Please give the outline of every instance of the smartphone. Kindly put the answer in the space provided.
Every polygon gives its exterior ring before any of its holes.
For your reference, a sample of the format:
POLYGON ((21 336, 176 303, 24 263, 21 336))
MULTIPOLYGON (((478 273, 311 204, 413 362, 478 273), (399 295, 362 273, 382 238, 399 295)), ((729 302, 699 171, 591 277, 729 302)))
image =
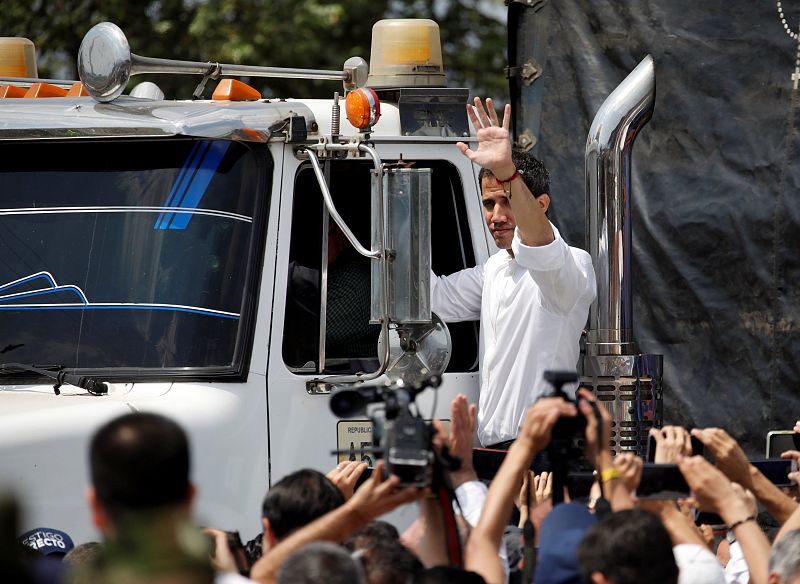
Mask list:
POLYGON ((707 512, 699 512, 695 520, 695 524, 699 526, 705 524, 711 526, 712 530, 717 531, 727 531, 725 522, 718 514, 707 512))
POLYGON ((661 464, 645 463, 640 484, 635 495, 640 499, 679 499, 689 497, 690 489, 685 479, 676 464, 661 464))
POLYGON ((797 470, 796 461, 787 459, 788 460, 779 459, 761 460, 751 461, 751 464, 757 468, 762 474, 774 484, 779 487, 786 487, 795 485, 795 483, 788 478, 788 474, 797 470))
MULTIPOLYGON (((698 455, 702 456, 704 453, 704 444, 697 438, 691 435, 691 441, 692 455, 698 455)), ((656 453, 656 441, 653 436, 649 436, 647 452, 647 462, 654 462, 656 453)))
POLYGON ((227 531, 226 533, 228 546, 231 553, 236 564, 236 567, 240 574, 244 576, 249 576, 250 568, 246 553, 238 531, 227 531))
POLYGON ((572 471, 567 474, 565 483, 572 501, 588 499, 590 497, 591 489, 595 481, 595 477, 592 472, 572 471))
POLYGON ((790 450, 796 450, 800 451, 800 434, 790 430, 788 431, 772 431, 768 432, 766 442, 766 458, 771 459, 780 458, 781 453, 790 450))

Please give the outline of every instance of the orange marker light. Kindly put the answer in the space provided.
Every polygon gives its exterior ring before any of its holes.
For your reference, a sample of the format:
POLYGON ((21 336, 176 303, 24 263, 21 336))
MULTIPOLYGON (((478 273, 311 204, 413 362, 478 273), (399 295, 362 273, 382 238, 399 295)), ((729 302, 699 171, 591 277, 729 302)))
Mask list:
POLYGON ((212 100, 239 101, 248 101, 261 99, 261 93, 254 88, 240 81, 233 79, 223 79, 216 87, 212 95, 212 100))
POLYGON ((380 117, 380 102, 375 91, 367 87, 362 87, 348 93, 345 102, 346 117, 352 125, 358 129, 362 129, 376 124, 380 117))
POLYGON ((81 82, 75 82, 70 88, 65 96, 70 97, 87 96, 89 95, 87 91, 81 82))
POLYGON ((54 85, 42 82, 38 82, 32 84, 25 94, 24 98, 36 98, 59 97, 63 97, 67 95, 67 90, 54 85))
POLYGON ((27 88, 20 87, 8 85, 9 86, 0 86, 0 98, 23 98, 27 92, 27 88))

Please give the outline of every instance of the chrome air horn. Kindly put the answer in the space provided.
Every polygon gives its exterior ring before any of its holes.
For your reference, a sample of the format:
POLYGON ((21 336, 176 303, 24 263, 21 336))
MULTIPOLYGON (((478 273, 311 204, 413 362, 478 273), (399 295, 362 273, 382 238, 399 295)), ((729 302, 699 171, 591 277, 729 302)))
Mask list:
POLYGON ((366 82, 368 73, 368 63, 360 57, 352 57, 346 61, 342 71, 317 70, 253 66, 185 61, 145 57, 132 53, 127 39, 121 29, 113 23, 105 22, 96 25, 87 32, 80 46, 77 63, 79 76, 89 94, 99 102, 110 102, 121 95, 132 75, 150 73, 164 73, 202 75, 206 79, 215 79, 221 76, 247 76, 304 79, 341 80, 347 90, 363 86, 366 82))

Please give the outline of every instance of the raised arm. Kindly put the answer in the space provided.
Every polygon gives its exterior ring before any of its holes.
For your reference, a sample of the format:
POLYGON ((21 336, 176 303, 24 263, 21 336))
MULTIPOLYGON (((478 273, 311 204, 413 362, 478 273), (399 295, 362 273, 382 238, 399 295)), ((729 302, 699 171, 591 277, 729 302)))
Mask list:
POLYGON ((463 143, 456 144, 461 152, 475 163, 489 170, 503 186, 515 217, 522 241, 527 246, 540 246, 550 244, 554 239, 554 234, 546 214, 550 201, 548 193, 534 198, 523 181, 519 179, 516 168, 512 160, 509 133, 511 110, 510 105, 506 105, 504 112, 502 126, 498 120, 491 98, 487 98, 485 109, 479 97, 475 97, 475 107, 467 105, 467 112, 475 128, 478 141, 478 150, 473 150, 463 143))
POLYGON ((507 200, 516 225, 511 250, 518 264, 529 271, 541 289, 543 308, 559 313, 569 312, 579 302, 587 307, 596 295, 596 281, 589 254, 568 246, 548 219, 546 213, 550 205, 550 194, 542 190, 549 190, 546 170, 539 161, 521 154, 512 154, 508 131, 510 107, 506 107, 502 126, 498 121, 491 99, 487 99, 488 111, 477 97, 474 106, 468 106, 468 112, 477 132, 478 146, 474 151, 461 142, 458 148, 471 160, 489 170, 501 186, 504 196, 500 200, 507 200), (534 185, 537 191, 532 193, 527 184, 534 185))
POLYGON ((748 566, 751 584, 766 584, 768 573, 768 558, 770 550, 769 542, 757 523, 755 514, 750 507, 742 489, 735 489, 729 479, 719 470, 712 466, 702 456, 680 457, 677 464, 702 508, 710 510, 720 515, 741 545, 748 566))
POLYGON ((505 579, 502 563, 497 552, 503 532, 510 516, 515 497, 519 490, 523 470, 529 467, 534 456, 549 443, 552 429, 560 416, 576 416, 575 406, 559 398, 546 398, 539 401, 528 410, 518 438, 512 445, 491 484, 480 520, 468 539, 465 567, 480 574, 488 584, 502 583, 505 579))
POLYGON ((766 509, 782 525, 798 507, 797 503, 785 494, 759 471, 755 466, 751 465, 744 452, 735 440, 724 430, 719 428, 692 429, 692 435, 698 438, 714 455, 716 466, 731 480, 750 490, 766 509))

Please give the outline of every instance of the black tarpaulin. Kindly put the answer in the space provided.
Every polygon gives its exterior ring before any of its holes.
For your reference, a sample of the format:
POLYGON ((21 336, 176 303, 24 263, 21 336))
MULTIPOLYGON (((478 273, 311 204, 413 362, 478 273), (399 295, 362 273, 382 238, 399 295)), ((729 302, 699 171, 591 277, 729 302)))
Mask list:
MULTIPOLYGON (((793 80, 799 44, 784 31, 775 3, 739 0, 601 1, 562 0, 536 3, 537 10, 512 2, 509 15, 510 28, 521 18, 527 35, 537 35, 542 76, 530 86, 522 85, 522 102, 531 114, 540 98, 541 118, 516 112, 518 125, 535 129, 536 152, 551 170, 554 220, 569 243, 585 248, 584 151, 589 124, 605 98, 647 53, 655 59, 657 94, 653 119, 640 133, 633 150, 633 238, 634 332, 641 352, 664 354, 665 420, 693 427, 722 426, 743 443, 751 456, 762 455, 768 429, 789 429, 800 416, 798 319, 800 315, 800 169, 797 130, 798 83, 793 80)), ((787 20, 796 31, 800 26, 800 0, 783 3, 787 20)))

